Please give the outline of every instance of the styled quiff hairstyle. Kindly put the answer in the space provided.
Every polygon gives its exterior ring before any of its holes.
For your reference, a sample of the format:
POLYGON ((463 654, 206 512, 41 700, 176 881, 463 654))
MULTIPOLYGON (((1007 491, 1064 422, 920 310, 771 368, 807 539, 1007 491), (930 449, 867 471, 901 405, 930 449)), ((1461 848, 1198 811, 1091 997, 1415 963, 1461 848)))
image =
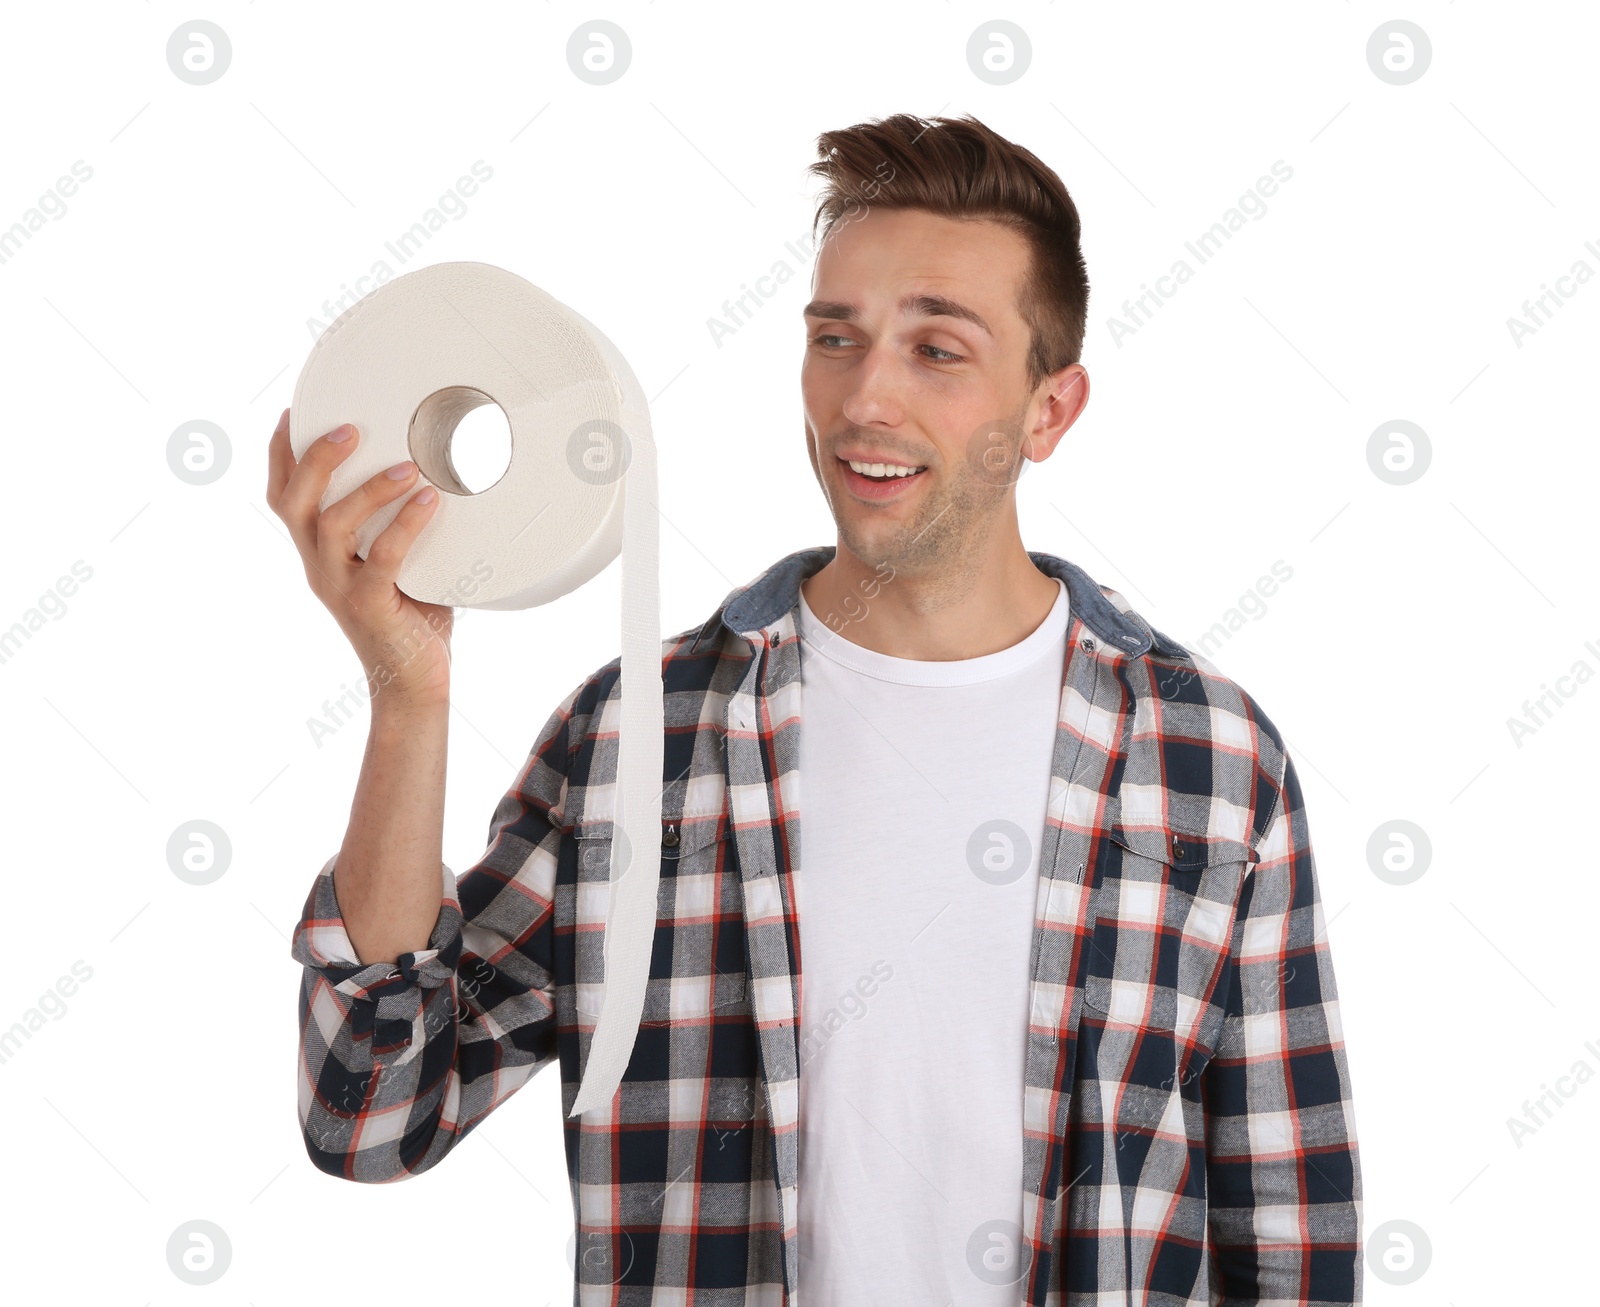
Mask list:
POLYGON ((1012 228, 1028 241, 1032 257, 1015 305, 1031 333, 1027 364, 1030 391, 1051 373, 1079 361, 1085 332, 1089 284, 1080 245, 1080 221, 1074 204, 1058 175, 1028 150, 1001 137, 971 115, 957 119, 900 114, 820 134, 817 143, 818 160, 807 171, 824 182, 813 224, 813 238, 821 225, 820 245, 835 228, 876 208, 888 210, 916 209, 955 219, 989 219, 1012 228))

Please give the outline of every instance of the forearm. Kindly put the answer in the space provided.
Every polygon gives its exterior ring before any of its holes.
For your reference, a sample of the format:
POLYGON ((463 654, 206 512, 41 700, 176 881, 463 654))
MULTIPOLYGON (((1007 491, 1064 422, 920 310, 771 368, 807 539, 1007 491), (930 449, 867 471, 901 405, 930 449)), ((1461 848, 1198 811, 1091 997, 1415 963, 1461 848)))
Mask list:
MULTIPOLYGON (((427 924, 414 939, 396 936, 386 957, 358 959, 341 898, 356 892, 334 889, 335 858, 327 860, 311 888, 292 942, 292 955, 305 969, 300 990, 300 1117, 310 1157, 326 1173, 369 1184, 401 1179, 432 1167, 481 1119, 557 1055, 553 976, 555 883, 563 830, 549 818, 565 787, 565 714, 559 709, 548 721, 525 770, 498 804, 483 856, 459 878, 429 852, 426 888, 410 906, 427 924), (474 949, 463 948, 466 921, 473 921, 474 949)), ((442 778, 443 722, 405 724, 397 744, 392 720, 376 726, 356 808, 377 797, 419 808, 428 798, 389 774, 403 754, 415 770, 425 747, 435 749, 442 778)), ((354 813, 347 847, 380 852, 369 895, 380 917, 396 915, 382 897, 402 862, 389 852, 398 843, 422 838, 372 803, 368 838, 362 843, 354 813)))
POLYGON ((334 867, 334 888, 350 942, 362 963, 395 962, 402 954, 426 949, 440 909, 442 848, 449 704, 389 706, 380 695, 374 699, 372 722, 346 834, 334 867))

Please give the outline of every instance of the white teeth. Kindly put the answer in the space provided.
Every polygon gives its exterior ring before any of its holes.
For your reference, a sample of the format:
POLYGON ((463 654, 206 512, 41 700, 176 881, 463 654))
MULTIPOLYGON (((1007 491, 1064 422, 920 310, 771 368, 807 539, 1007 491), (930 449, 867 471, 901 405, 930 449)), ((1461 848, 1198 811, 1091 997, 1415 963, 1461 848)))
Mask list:
POLYGON ((911 475, 926 468, 920 467, 879 463, 866 463, 856 460, 849 460, 848 465, 859 474, 877 477, 901 477, 911 475))

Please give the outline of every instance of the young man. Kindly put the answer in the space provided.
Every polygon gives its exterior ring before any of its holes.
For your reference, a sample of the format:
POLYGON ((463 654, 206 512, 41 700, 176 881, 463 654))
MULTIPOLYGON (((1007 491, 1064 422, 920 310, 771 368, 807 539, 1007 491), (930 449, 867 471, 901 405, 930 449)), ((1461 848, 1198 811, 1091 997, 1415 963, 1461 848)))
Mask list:
MULTIPOLYGON (((821 224, 802 376, 808 455, 837 525, 837 544, 792 552, 663 647, 667 721, 659 915, 647 998, 631 1064, 608 1110, 563 1121, 578 1233, 576 1302, 880 1307, 884 1304, 1358 1303, 1360 1186, 1348 1076, 1301 789, 1280 733, 1248 694, 1068 561, 1022 547, 1014 485, 1025 463, 1047 459, 1088 399, 1081 353, 1088 293, 1075 206, 1051 169, 975 121, 899 116, 820 137, 821 224)), ((269 501, 291 526, 312 584, 383 687, 345 844, 313 884, 292 950, 302 964, 300 1113, 311 1160, 331 1175, 386 1182, 426 1171, 541 1068, 556 1061, 570 1109, 594 1025, 614 810, 616 658, 565 696, 494 815, 487 851, 459 880, 440 865, 450 614, 401 596, 392 579, 432 506, 414 495, 363 562, 352 555, 355 526, 415 483, 410 464, 316 513, 329 473, 353 442, 342 428, 294 463, 283 424, 273 438, 269 501)))

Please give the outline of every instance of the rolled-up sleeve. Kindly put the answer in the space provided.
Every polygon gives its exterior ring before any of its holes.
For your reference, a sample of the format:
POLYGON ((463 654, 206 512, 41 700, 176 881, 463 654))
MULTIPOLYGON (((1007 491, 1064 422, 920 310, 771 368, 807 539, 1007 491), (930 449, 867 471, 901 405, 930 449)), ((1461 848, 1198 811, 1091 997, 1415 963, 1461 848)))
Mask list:
POLYGON ((366 1184, 400 1180, 429 1169, 493 1110, 557 1056, 553 970, 555 882, 567 781, 569 718, 576 690, 550 715, 519 776, 495 810, 484 855, 459 878, 442 866, 440 909, 426 949, 403 954, 395 961, 362 965, 349 939, 333 886, 336 855, 324 865, 312 886, 291 943, 291 954, 303 967, 299 996, 298 1116, 309 1157, 322 1172, 366 1184))
POLYGON ((1355 1304, 1361 1302, 1360 1177, 1349 1071, 1303 799, 1293 762, 1286 756, 1273 816, 1259 848, 1260 858, 1242 892, 1225 985, 1225 1018, 1217 1049, 1204 1074, 1210 1254, 1224 1304, 1355 1304))

